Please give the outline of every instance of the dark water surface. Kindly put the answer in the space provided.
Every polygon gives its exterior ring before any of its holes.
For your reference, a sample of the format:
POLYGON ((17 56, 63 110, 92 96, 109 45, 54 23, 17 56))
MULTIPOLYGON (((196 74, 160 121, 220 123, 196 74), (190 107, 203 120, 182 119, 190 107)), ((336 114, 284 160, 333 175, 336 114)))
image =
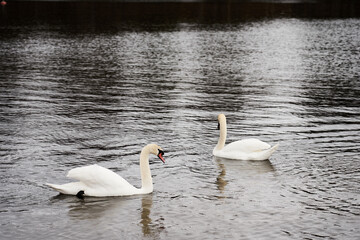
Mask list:
POLYGON ((360 19, 311 19, 276 18, 266 20, 206 24, 187 22, 149 24, 145 23, 121 23, 111 28, 56 24, 2 24, 0 29, 0 239, 360 239, 360 159, 359 155, 360 135, 360 19), (153 141, 165 149, 166 165, 152 157, 151 164, 155 191, 150 195, 112 198, 87 198, 83 201, 73 197, 60 195, 45 186, 45 182, 64 183, 69 181, 65 176, 71 168, 97 163, 120 174, 132 184, 140 187, 139 154, 142 147, 153 141), (235 161, 213 158, 212 151, 218 137, 216 117, 220 112, 228 116, 228 142, 248 137, 255 137, 272 144, 279 143, 280 147, 267 162, 235 161))

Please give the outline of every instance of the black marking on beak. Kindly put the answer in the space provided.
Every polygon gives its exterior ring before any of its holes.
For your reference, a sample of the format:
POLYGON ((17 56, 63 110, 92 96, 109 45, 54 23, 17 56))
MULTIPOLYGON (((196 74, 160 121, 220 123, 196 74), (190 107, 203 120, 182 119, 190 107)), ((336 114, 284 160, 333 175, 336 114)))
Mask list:
POLYGON ((218 122, 217 130, 220 130, 220 122, 218 122))
POLYGON ((165 160, 163 156, 164 155, 164 151, 160 149, 158 149, 159 152, 157 156, 161 159, 164 164, 165 162, 165 160))

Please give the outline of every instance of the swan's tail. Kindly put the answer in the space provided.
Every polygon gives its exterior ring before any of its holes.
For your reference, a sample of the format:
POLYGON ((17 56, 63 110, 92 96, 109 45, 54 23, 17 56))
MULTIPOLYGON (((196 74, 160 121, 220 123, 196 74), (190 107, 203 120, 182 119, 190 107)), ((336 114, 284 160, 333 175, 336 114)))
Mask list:
POLYGON ((265 150, 266 152, 265 156, 266 154, 266 159, 269 159, 272 154, 276 151, 279 145, 280 144, 277 144, 272 147, 266 150, 265 150))
POLYGON ((44 184, 46 185, 57 191, 62 192, 60 193, 64 193, 64 188, 63 190, 61 185, 54 184, 46 183, 44 184))
POLYGON ((85 187, 86 188, 81 182, 73 182, 69 183, 63 184, 62 185, 46 183, 44 184, 59 192, 63 194, 72 195, 76 195, 80 190, 85 191, 85 187))
POLYGON ((74 184, 75 186, 76 182, 75 184, 73 183, 63 184, 61 185, 55 184, 46 183, 44 184, 59 192, 63 194, 74 195, 78 192, 77 189, 74 189, 70 187, 74 184))
POLYGON ((270 152, 270 156, 274 151, 276 151, 279 145, 280 144, 277 144, 275 145, 268 150, 270 152))

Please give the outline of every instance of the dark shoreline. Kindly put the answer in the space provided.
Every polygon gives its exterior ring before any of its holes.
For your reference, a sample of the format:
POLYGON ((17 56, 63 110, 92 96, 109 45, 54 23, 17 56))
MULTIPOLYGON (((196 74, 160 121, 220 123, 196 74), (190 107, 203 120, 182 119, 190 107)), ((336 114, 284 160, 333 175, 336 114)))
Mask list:
POLYGON ((106 23, 111 24, 125 21, 178 22, 194 22, 207 23, 212 22, 227 23, 268 18, 347 18, 360 18, 360 1, 352 0, 336 1, 338 0, 329 0, 327 1, 307 1, 296 3, 277 3, 266 1, 212 1, 178 2, 174 1, 168 2, 154 2, 102 1, 19 1, 8 1, 7 5, 1 7, 0 15, 1 25, 15 23, 29 23, 34 22, 83 24, 94 23, 106 23))

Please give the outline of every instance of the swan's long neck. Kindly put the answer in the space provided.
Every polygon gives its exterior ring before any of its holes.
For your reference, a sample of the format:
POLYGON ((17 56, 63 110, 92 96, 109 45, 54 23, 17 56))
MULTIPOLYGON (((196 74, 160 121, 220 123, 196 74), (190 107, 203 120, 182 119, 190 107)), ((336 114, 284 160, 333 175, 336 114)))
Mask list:
POLYGON ((220 126, 220 136, 218 140, 218 142, 215 148, 215 150, 221 150, 225 145, 226 140, 227 132, 226 120, 223 119, 219 122, 220 126))
POLYGON ((150 149, 146 147, 141 151, 140 160, 140 167, 142 184, 142 188, 141 189, 145 192, 143 193, 148 193, 153 191, 153 185, 151 173, 150 169, 149 162, 150 149))

